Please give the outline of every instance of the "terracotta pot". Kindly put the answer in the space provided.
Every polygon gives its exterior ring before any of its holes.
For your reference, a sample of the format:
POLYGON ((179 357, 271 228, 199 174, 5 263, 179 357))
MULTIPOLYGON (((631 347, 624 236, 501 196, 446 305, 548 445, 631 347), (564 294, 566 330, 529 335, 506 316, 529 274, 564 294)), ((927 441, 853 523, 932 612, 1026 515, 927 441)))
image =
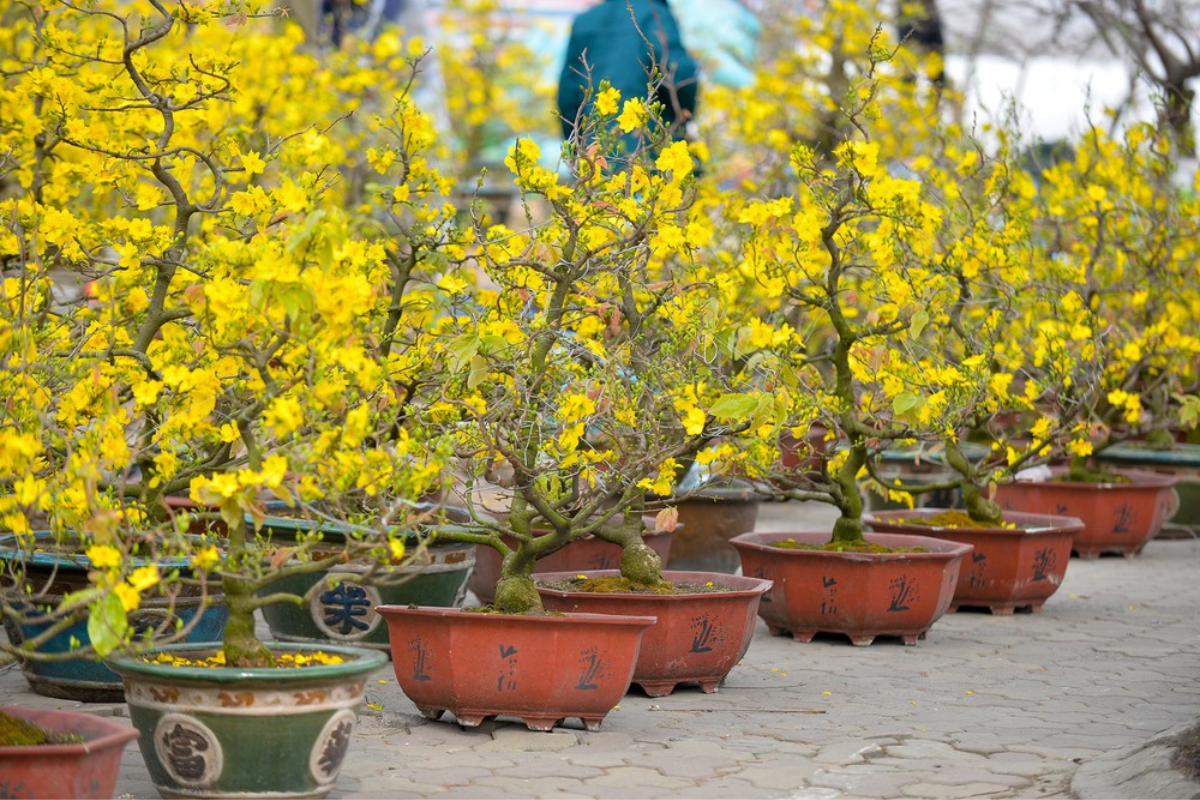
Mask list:
POLYGON ((753 530, 756 523, 761 497, 748 487, 709 487, 683 497, 666 501, 666 505, 676 507, 681 528, 675 537, 667 565, 674 570, 718 572, 730 574, 736 573, 740 563, 737 552, 730 544, 730 539, 753 530))
MULTIPOLYGON (((622 551, 620 546, 589 536, 570 543, 560 550, 538 560, 534 568, 534 574, 563 571, 575 573, 592 570, 618 568, 622 551)), ((482 544, 475 547, 475 565, 468 581, 468 587, 483 604, 490 604, 494 599, 495 586, 499 578, 503 559, 495 549, 482 544)), ((665 565, 679 532, 644 532, 643 541, 657 553, 665 565)), ((514 549, 517 545, 517 540, 505 536, 506 543, 514 549)))
POLYGON ((1005 513, 1005 520, 1017 528, 955 528, 908 523, 904 520, 928 518, 944 513, 944 509, 918 509, 905 511, 881 511, 866 515, 865 522, 873 531, 927 536, 971 545, 974 549, 963 562, 950 611, 956 611, 963 606, 988 608, 995 615, 1009 615, 1019 608, 1026 608, 1035 613, 1040 612, 1044 602, 1060 588, 1068 565, 1074 535, 1084 527, 1077 518, 1010 512, 1005 513))
POLYGON ((449 710, 463 726, 476 727, 486 719, 501 715, 519 717, 529 729, 547 731, 569 717, 579 717, 588 730, 595 730, 628 689, 644 631, 656 622, 654 617, 571 614, 563 616, 523 616, 474 612, 460 609, 382 606, 376 608, 389 624, 393 664, 401 689, 426 717, 436 720, 449 710))
POLYGON ((745 575, 771 580, 774 587, 763 596, 758 612, 773 633, 790 633, 796 641, 809 642, 818 633, 844 633, 856 645, 870 645, 877 636, 900 636, 905 645, 914 645, 950 607, 964 557, 972 548, 968 545, 926 537, 871 533, 865 539, 890 548, 923 547, 930 552, 876 554, 778 548, 770 543, 793 539, 800 543, 823 544, 829 540, 828 533, 749 533, 735 538, 731 544, 739 550, 745 575))
MULTIPOLYGON (((1192 529, 1193 534, 1200 529, 1200 444, 1179 443, 1168 449, 1130 444, 1108 448, 1097 455, 1097 460, 1174 476, 1177 480, 1174 490, 1178 501, 1177 506, 1166 521, 1174 525, 1192 529)), ((1192 538, 1186 531, 1176 531, 1176 538, 1192 538)), ((1157 535, 1161 539, 1166 532, 1164 527, 1157 535)))
MULTIPOLYGON (((297 668, 248 668, 183 666, 147 662, 135 657, 123 657, 109 662, 124 678, 131 719, 141 733, 140 748, 152 782, 163 797, 217 798, 228 797, 323 797, 333 788, 356 724, 356 711, 364 701, 367 676, 387 661, 383 654, 372 650, 325 645, 313 646, 267 643, 275 652, 325 653, 343 656, 346 663, 313 665, 297 668)), ((218 648, 210 644, 164 646, 163 652, 204 657, 218 648)))
POLYGON ((53 733, 79 736, 84 740, 80 743, 27 746, 0 746, 0 798, 112 798, 118 774, 122 752, 127 744, 139 736, 135 729, 110 719, 83 712, 54 711, 15 707, 0 707, 0 712, 23 719, 53 733))
MULTIPOLYGON (((548 611, 653 616, 659 621, 644 634, 632 680, 651 697, 670 695, 679 683, 698 683, 703 692, 715 692, 727 674, 740 660, 750 645, 761 595, 771 587, 770 581, 718 573, 667 571, 663 578, 674 583, 702 584, 711 582, 731 589, 727 591, 664 595, 576 592, 539 585, 538 590, 548 611)), ((575 573, 563 572, 540 576, 543 581, 563 581, 576 577, 575 573)), ((589 577, 619 576, 619 570, 587 572, 589 577)))
MULTIPOLYGON (((1086 483, 1055 480, 1043 481, 1020 481, 996 486, 995 500, 1006 510, 1076 517, 1083 521, 1084 529, 1074 536, 1073 552, 1083 558, 1095 558, 1104 553, 1116 553, 1128 557, 1139 553, 1149 539, 1156 535, 1171 510, 1175 477, 1150 472, 1119 471, 1133 481, 1129 483, 1086 483)), ((1054 476, 1066 475, 1067 468, 1052 469, 1054 476)))

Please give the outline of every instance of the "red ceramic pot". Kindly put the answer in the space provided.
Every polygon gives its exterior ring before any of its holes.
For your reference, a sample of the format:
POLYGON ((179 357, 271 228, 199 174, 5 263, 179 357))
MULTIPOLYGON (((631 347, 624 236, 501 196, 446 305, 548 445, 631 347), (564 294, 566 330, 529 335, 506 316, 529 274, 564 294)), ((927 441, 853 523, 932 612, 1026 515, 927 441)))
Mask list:
MULTIPOLYGON (((1082 558, 1095 558, 1104 553, 1115 553, 1128 557, 1140 552, 1148 540, 1155 536, 1172 510, 1174 476, 1131 470, 1118 473, 1130 479, 1130 483, 1089 483, 1058 480, 1038 481, 1018 481, 997 486, 995 500, 1006 510, 1076 517, 1082 521, 1084 528, 1074 536, 1073 551, 1082 558)), ((1056 478, 1067 474, 1067 468, 1056 468, 1051 471, 1056 478)))
POLYGON ((629 688, 643 632, 656 622, 654 617, 572 614, 561 616, 508 615, 438 607, 379 606, 377 610, 388 622, 394 669, 402 690, 426 717, 438 720, 446 710, 452 712, 461 726, 476 727, 485 719, 501 715, 519 717, 530 729, 548 731, 569 717, 579 717, 587 729, 594 731, 629 688))
POLYGON ((927 519, 946 512, 941 509, 916 509, 903 511, 881 511, 866 515, 865 522, 874 531, 927 536, 971 545, 974 549, 964 560, 950 608, 952 612, 964 606, 989 608, 993 614, 1010 615, 1019 607, 1039 613, 1045 601, 1058 590, 1065 575, 1070 556, 1073 536, 1084 527, 1077 518, 1013 512, 1007 512, 1004 518, 1016 528, 958 528, 937 526, 905 521, 927 519))
MULTIPOLYGON (((719 573, 667 571, 663 578, 677 584, 697 584, 714 583, 728 590, 666 595, 578 592, 539 585, 538 590, 548 611, 645 616, 657 617, 658 622, 644 634, 632 680, 651 697, 670 695, 679 683, 696 682, 705 693, 715 692, 727 674, 740 660, 750 645, 760 598, 771 586, 769 581, 719 573)), ((562 572, 538 576, 544 581, 566 581, 576 577, 576 573, 562 572)), ((616 577, 619 570, 587 572, 587 577, 616 577)))
MULTIPOLYGON (((590 536, 574 541, 556 552, 538 560, 534 569, 534 574, 562 571, 576 573, 584 571, 619 568, 621 553, 621 546, 590 536)), ((502 558, 494 548, 484 545, 477 545, 475 552, 475 565, 468 582, 468 587, 483 604, 490 604, 494 599, 495 586, 500 576, 502 558)), ((644 543, 658 553, 664 564, 667 564, 675 532, 644 532, 643 538, 644 543)), ((517 545, 516 539, 506 536, 506 543, 515 549, 517 545)))
POLYGON ((115 789, 122 752, 127 744, 138 737, 138 732, 130 726, 88 713, 46 710, 16 707, 0 707, 0 712, 23 719, 52 733, 76 735, 83 739, 80 743, 30 746, 0 746, 0 797, 27 798, 111 798, 115 789))
POLYGON ((790 633, 796 641, 809 642, 818 632, 846 634, 855 645, 870 645, 877 636, 900 636, 905 645, 914 645, 950 607, 964 556, 971 551, 970 545, 924 537, 869 533, 866 541, 892 548, 922 547, 930 552, 877 554, 779 548, 771 543, 792 539, 800 543, 819 545, 829 541, 828 533, 748 533, 732 540, 741 557, 744 575, 772 580, 774 587, 762 597, 759 613, 773 633, 790 633))

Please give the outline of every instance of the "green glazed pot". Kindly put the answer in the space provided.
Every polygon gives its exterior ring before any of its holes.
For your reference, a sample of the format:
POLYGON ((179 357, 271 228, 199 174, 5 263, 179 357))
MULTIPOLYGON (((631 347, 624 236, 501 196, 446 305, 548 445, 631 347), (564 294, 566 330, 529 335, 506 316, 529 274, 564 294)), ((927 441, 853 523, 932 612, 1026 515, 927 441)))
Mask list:
MULTIPOLYGON (((346 663, 289 668, 190 667, 147 662, 131 656, 110 660, 110 667, 123 677, 131 719, 141 734, 139 746, 154 785, 163 797, 211 798, 241 796, 323 797, 334 787, 356 723, 356 712, 363 702, 368 675, 386 662, 384 654, 371 650, 330 645, 314 646, 268 643, 274 652, 323 653, 342 656, 346 663)), ((214 653, 217 644, 167 646, 154 651, 202 657, 214 653)))
MULTIPOLYGON (((381 604, 461 607, 476 559, 474 544, 436 543, 422 550, 410 539, 411 556, 400 563, 381 568, 364 560, 342 564, 331 570, 291 575, 273 583, 262 594, 286 593, 305 598, 303 605, 274 602, 261 610, 273 637, 279 641, 322 644, 327 643, 371 648, 390 653, 387 625, 374 609, 381 604)), ((286 543, 317 531, 323 540, 317 549, 318 555, 335 552, 345 545, 346 530, 335 523, 316 525, 312 520, 269 515, 261 522, 261 530, 269 534, 273 542, 286 543)))

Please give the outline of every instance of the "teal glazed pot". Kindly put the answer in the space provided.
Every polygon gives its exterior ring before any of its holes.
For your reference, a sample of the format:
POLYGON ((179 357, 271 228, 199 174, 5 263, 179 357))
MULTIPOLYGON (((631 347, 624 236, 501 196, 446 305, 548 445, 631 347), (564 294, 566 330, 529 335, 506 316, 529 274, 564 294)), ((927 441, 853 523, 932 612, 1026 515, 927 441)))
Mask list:
POLYGON ((1177 479, 1174 489, 1178 501, 1177 506, 1167 520, 1170 524, 1191 528, 1194 533, 1200 530, 1200 444, 1177 443, 1168 449, 1132 444, 1108 447, 1096 456, 1099 460, 1113 464, 1172 475, 1177 479))
MULTIPOLYGON (((0 561, 5 562, 4 582, 15 579, 8 571, 19 564, 24 570, 24 582, 38 590, 48 586, 46 594, 20 611, 24 615, 20 621, 5 619, 6 634, 14 645, 38 637, 55 624, 53 617, 39 611, 38 607, 54 607, 66 593, 87 587, 91 563, 85 554, 76 552, 55 553, 49 548, 54 539, 50 533, 37 533, 30 544, 24 545, 14 536, 0 537, 0 561)), ((59 660, 27 659, 23 665, 23 673, 32 690, 40 695, 80 702, 120 702, 123 698, 122 679, 94 654, 59 660)), ((139 609, 128 616, 134 629, 156 629, 177 619, 186 625, 201 616, 185 638, 189 642, 207 642, 221 639, 227 618, 223 595, 210 595, 206 599, 199 596, 185 596, 171 600, 161 597, 145 598, 139 609)), ((49 654, 68 653, 90 644, 86 616, 55 634, 39 647, 38 652, 49 654)), ((178 568, 183 575, 190 574, 190 563, 184 558, 147 558, 134 559, 134 567, 155 563, 164 571, 178 568)))
MULTIPOLYGON (((163 797, 215 798, 256 796, 285 797, 323 797, 333 788, 349 746, 370 673, 386 663, 386 657, 377 651, 329 645, 315 646, 267 643, 277 653, 341 655, 345 663, 287 668, 247 668, 182 666, 149 662, 132 656, 115 659, 109 663, 123 678, 131 719, 141 735, 139 746, 154 786, 163 797)), ((153 652, 203 657, 214 653, 216 645, 173 645, 153 652)))
MULTIPOLYGON (((262 594, 288 593, 306 598, 303 604, 275 603, 261 609, 273 637, 281 641, 305 643, 331 643, 371 648, 390 653, 387 625, 374 609, 380 604, 461 607, 476 559, 474 544, 438 543, 418 550, 414 537, 410 537, 409 556, 401 563, 381 568, 365 561, 341 564, 336 569, 289 576, 273 583, 262 594)), ((275 542, 292 541, 313 531, 314 523, 307 519, 271 516, 263 521, 261 530, 268 532, 275 542)), ((322 524, 317 528, 322 538, 313 553, 334 552, 345 543, 345 529, 333 524, 322 524)))

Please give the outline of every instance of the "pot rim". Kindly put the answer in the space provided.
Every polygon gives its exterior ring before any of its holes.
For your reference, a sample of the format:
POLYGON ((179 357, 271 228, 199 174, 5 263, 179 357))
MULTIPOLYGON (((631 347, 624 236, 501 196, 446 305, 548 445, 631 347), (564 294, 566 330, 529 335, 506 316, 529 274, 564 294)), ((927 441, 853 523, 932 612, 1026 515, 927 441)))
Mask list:
MULTIPOLYGON (((147 662, 135 655, 123 655, 104 660, 106 665, 126 679, 133 677, 186 682, 191 681, 215 682, 227 684, 251 681, 286 682, 323 681, 340 677, 353 677, 376 669, 386 664, 386 655, 380 651, 346 645, 266 641, 262 643, 273 651, 294 652, 323 652, 353 658, 341 664, 322 664, 293 668, 251 667, 205 667, 183 666, 147 662)), ((221 649, 221 642, 203 642, 199 643, 181 643, 146 649, 145 653, 163 652, 176 653, 216 651, 221 649)))
POLYGON ((385 604, 375 607, 375 611, 384 617, 393 616, 458 616, 485 624, 548 625, 594 624, 599 623, 626 626, 648 627, 657 623, 657 617, 646 615, 620 615, 572 612, 540 615, 495 613, 482 613, 465 608, 426 606, 394 605, 385 604))
POLYGON ((1200 444, 1186 443, 1176 443, 1168 448, 1149 446, 1140 446, 1136 443, 1127 443, 1106 448, 1095 455, 1098 460, 1136 464, 1152 464, 1159 466, 1192 467, 1200 466, 1200 444))
POLYGON ((84 755, 113 747, 118 747, 138 738, 139 733, 136 729, 86 711, 39 709, 28 707, 7 705, 0 707, 0 712, 23 719, 33 724, 45 727, 44 723, 53 720, 70 720, 81 719, 86 721, 86 726, 98 730, 93 734, 79 734, 87 737, 84 742, 74 743, 32 745, 26 746, 0 746, 0 754, 7 756, 53 756, 84 755))
POLYGON ((933 516, 958 509, 926 508, 917 508, 909 510, 885 510, 870 512, 863 515, 864 523, 868 524, 876 520, 894 526, 903 528, 906 535, 910 531, 955 531, 1003 534, 1036 534, 1083 531, 1085 525, 1079 518, 1062 515, 1054 515, 1005 510, 1004 515, 1005 519, 1016 524, 1016 528, 1002 528, 984 525, 967 527, 951 526, 931 526, 893 521, 897 518, 916 516, 933 516), (1022 522, 1029 524, 1023 527, 1022 522))
MULTIPOLYGON (((1131 478, 1130 483, 1091 482, 1055 480, 1034 477, 1028 478, 1019 478, 1007 483, 999 485, 1003 487, 1022 485, 1043 485, 1075 491, 1118 489, 1138 491, 1155 491, 1174 486, 1179 480, 1178 476, 1151 471, 1128 469, 1117 469, 1115 473, 1131 478)), ((1068 472, 1069 467, 1050 467, 1051 473, 1054 479, 1068 472)))
MULTIPOLYGON (((27 565, 49 567, 64 567, 90 570, 92 566, 90 560, 84 552, 48 552, 30 549, 21 546, 21 541, 24 535, 5 534, 0 536, 0 561, 19 561, 27 565)), ((153 564, 165 569, 190 569, 193 565, 188 557, 133 556, 130 560, 131 566, 146 566, 153 564)), ((32 535, 35 548, 37 542, 55 538, 51 531, 35 531, 32 535)), ((193 536, 198 541, 202 541, 201 537, 193 536)))
POLYGON ((883 538, 904 540, 899 542, 878 542, 886 546, 919 547, 927 548, 929 552, 874 553, 848 551, 829 551, 779 548, 770 546, 771 542, 803 537, 818 539, 820 544, 829 541, 830 534, 826 532, 803 531, 789 532, 749 532, 733 538, 729 541, 735 548, 784 554, 788 557, 812 557, 870 561, 943 559, 963 556, 973 549, 973 545, 943 539, 905 534, 866 532, 863 537, 870 541, 877 541, 883 538))
POLYGON ((566 571, 543 573, 534 574, 538 593, 562 597, 587 595, 608 599, 619 598, 631 601, 668 602, 675 599, 730 598, 762 595, 771 589, 773 582, 767 579, 713 572, 684 570, 664 570, 662 574, 665 580, 694 583, 710 581, 727 585, 731 583, 740 585, 721 592, 696 592, 664 595, 615 592, 579 592, 540 585, 545 581, 569 580, 579 575, 591 577, 615 577, 620 575, 620 570, 582 570, 576 572, 566 571))

